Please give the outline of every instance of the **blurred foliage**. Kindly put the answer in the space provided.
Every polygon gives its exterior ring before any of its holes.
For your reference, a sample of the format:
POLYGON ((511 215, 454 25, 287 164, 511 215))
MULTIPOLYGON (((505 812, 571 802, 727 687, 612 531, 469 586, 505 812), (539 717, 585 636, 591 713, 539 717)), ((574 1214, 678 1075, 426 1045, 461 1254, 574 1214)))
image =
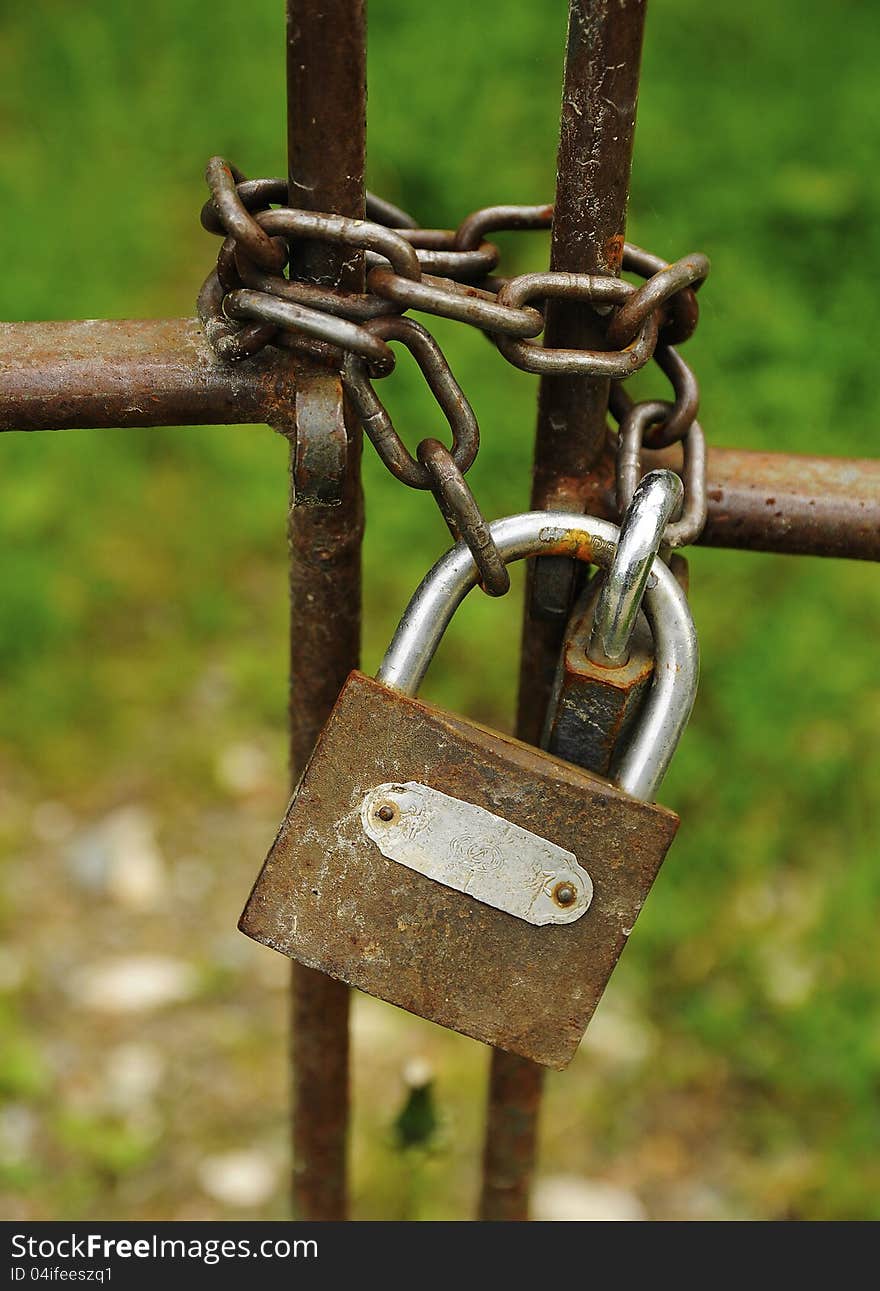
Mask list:
MULTIPOLYGON (((32 1159, 9 1166, 8 1186, 29 1215, 189 1214, 191 1155, 262 1130, 283 1137, 283 1006, 234 967, 202 1025, 150 1026, 187 1066, 199 1036, 213 1054, 210 1075, 183 1071, 165 1110, 166 1156, 147 1133, 76 1103, 57 1041, 71 1025, 46 963, 66 936, 70 955, 121 936, 150 948, 159 936, 212 971, 214 917, 229 931, 284 801, 286 445, 265 428, 193 428, 3 437, 0 483, 0 802, 0 838, 9 856, 0 916, 4 939, 28 955, 28 977, 0 1015, 4 1096, 36 1107, 43 1126, 32 1159), (171 858, 202 848, 224 885, 215 902, 185 923, 139 919, 66 892, 63 862, 33 837, 30 811, 49 798, 85 821, 130 798, 151 804, 171 858), (276 792, 252 808, 254 849, 228 852, 238 808, 212 774, 217 747, 251 739, 269 750, 276 792), (44 881, 21 882, 22 867, 41 867, 44 881), (214 1089, 218 1062, 232 1086, 214 1089)), ((693 603, 705 660, 698 708, 662 797, 684 817, 678 840, 608 997, 651 1026, 653 1061, 636 1069, 582 1063, 551 1082, 544 1128, 546 1170, 614 1175, 642 1193, 654 1213, 676 1212, 670 1181, 703 1181, 726 1214, 880 1218, 880 1070, 877 835, 880 591, 872 567, 700 550, 692 556, 693 603)), ((649 13, 629 226, 630 237, 670 258, 699 247, 713 257, 698 334, 687 349, 703 384, 703 425, 713 443, 866 457, 877 453, 874 266, 880 263, 877 84, 880 20, 871 0, 707 6, 694 0, 667 0, 649 13)), ((239 8, 229 1, 122 4, 8 0, 0 49, 0 201, 4 214, 0 312, 5 319, 188 314, 217 244, 199 229, 203 161, 220 151, 254 176, 284 170, 283 14, 280 0, 239 8)), ((369 183, 428 223, 450 224, 489 201, 548 201, 553 183, 565 5, 380 2, 370 8, 369 183)), ((488 515, 520 510, 527 501, 535 385, 465 328, 431 323, 482 423, 483 447, 470 479, 488 515)), ((446 541, 429 497, 400 488, 366 452, 365 665, 374 668, 407 596, 446 541)), ((497 726, 510 725, 520 610, 516 594, 501 605, 477 598, 463 608, 430 676, 429 696, 497 726)), ((435 1098, 453 1117, 446 1159, 420 1178, 419 1215, 466 1215, 478 1129, 483 1057, 474 1046, 388 1014, 439 1057, 435 1098)), ((364 1097, 355 1142, 357 1205, 364 1216, 412 1210, 383 1135, 401 1095, 387 1061, 358 1076, 364 1097)), ((437 425, 438 414, 406 358, 383 393, 411 445, 437 425)), ((535 236, 500 239, 513 270, 543 267, 546 246, 535 236)), ((62 1045, 100 1048, 103 1033, 85 1017, 62 1045)), ((638 388, 663 388, 651 373, 638 388)))

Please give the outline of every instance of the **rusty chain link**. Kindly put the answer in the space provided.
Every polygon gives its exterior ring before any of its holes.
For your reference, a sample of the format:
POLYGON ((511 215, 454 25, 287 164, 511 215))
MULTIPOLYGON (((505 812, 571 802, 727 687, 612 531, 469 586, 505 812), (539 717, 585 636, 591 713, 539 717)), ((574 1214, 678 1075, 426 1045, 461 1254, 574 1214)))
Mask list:
POLYGON ((488 526, 465 479, 450 450, 437 440, 429 438, 420 442, 417 450, 418 458, 430 477, 432 491, 454 540, 464 539, 471 551, 480 573, 482 587, 489 595, 502 596, 510 589, 509 573, 498 551, 488 526))
MULTIPOLYGON (((622 381, 648 363, 657 344, 659 321, 657 313, 652 311, 637 326, 619 349, 599 350, 554 349, 528 341, 518 341, 499 334, 494 339, 501 353, 515 366, 533 373, 567 373, 588 376, 603 376, 622 381)), ((518 308, 536 297, 573 299, 596 305, 621 305, 637 291, 626 281, 610 277, 548 271, 521 275, 506 282, 498 293, 499 304, 518 308)))
POLYGON ((694 374, 675 349, 693 334, 700 314, 696 294, 709 272, 709 259, 697 252, 672 263, 625 242, 621 268, 646 280, 640 286, 612 277, 572 273, 529 273, 508 279, 491 276, 499 263, 499 250, 486 236, 501 231, 551 229, 553 206, 496 205, 473 212, 455 230, 422 228, 403 210, 368 192, 364 221, 289 207, 286 179, 249 179, 218 156, 208 163, 206 177, 211 194, 200 215, 203 228, 224 238, 215 268, 202 286, 197 308, 210 343, 223 360, 240 363, 268 345, 290 348, 341 372, 344 388, 369 438, 392 475, 412 488, 431 490, 454 538, 468 543, 486 592, 502 596, 510 580, 465 477, 478 452, 480 431, 472 409, 430 332, 404 314, 409 310, 467 323, 485 333, 509 362, 529 372, 573 374, 611 378, 610 410, 617 422, 617 503, 623 512, 641 476, 640 451, 683 441, 685 500, 682 516, 667 527, 665 543, 672 548, 695 540, 706 521, 705 446, 698 422, 699 392, 694 374), (395 368, 390 341, 402 343, 412 353, 451 430, 451 448, 432 438, 422 440, 412 457, 372 385, 395 368), (284 275, 291 242, 299 239, 336 242, 365 257, 366 292, 345 292, 333 283, 303 282, 284 275), (551 349, 542 344, 543 304, 551 296, 581 301, 605 319, 606 350, 551 349), (622 383, 653 358, 670 381, 674 399, 633 402, 622 383))
MULTIPOLYGON (((412 319, 392 315, 371 320, 363 326, 363 331, 381 341, 395 340, 405 345, 416 361, 452 432, 452 458, 463 475, 476 459, 479 443, 479 429, 473 410, 454 377, 438 344, 427 330, 412 319)), ((427 469, 410 455, 373 387, 369 365, 350 349, 344 359, 342 373, 346 388, 364 429, 389 471, 404 484, 417 489, 431 489, 431 478, 427 469)))

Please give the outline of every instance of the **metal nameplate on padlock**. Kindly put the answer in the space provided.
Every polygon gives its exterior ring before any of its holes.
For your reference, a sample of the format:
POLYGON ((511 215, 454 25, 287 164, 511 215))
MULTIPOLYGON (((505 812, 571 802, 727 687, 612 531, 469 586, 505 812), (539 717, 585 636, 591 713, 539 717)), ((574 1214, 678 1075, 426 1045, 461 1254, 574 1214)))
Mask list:
POLYGON ((365 834, 376 844, 384 856, 445 885, 536 926, 571 923, 587 912, 594 890, 589 874, 578 863, 575 854, 481 807, 420 783, 381 784, 365 796, 360 813, 365 834))
MULTIPOLYGON (((476 579, 468 549, 455 547, 420 586, 376 678, 352 672, 317 743, 239 924, 248 935, 308 965, 421 1016, 550 1067, 563 1068, 573 1056, 678 826, 676 815, 637 796, 651 795, 687 718, 696 677, 696 656, 687 604, 665 567, 650 592, 659 647, 655 682, 638 729, 612 783, 531 746, 418 700, 413 693, 456 605, 476 579), (460 863, 472 848, 461 840, 471 835, 485 855, 507 830, 517 857, 530 850, 549 871, 584 877, 583 900, 592 885, 592 898, 576 919, 536 924, 523 917, 524 891, 538 877, 500 845, 485 866, 460 863), (416 805, 435 809, 421 852, 381 834, 377 824, 394 825, 395 810, 416 805), (506 909, 485 899, 501 889, 485 880, 491 868, 510 889, 506 909), (450 799, 465 832, 449 824, 450 799), (392 820, 374 820, 384 801, 392 820)), ((541 551, 607 561, 614 549, 615 526, 590 518, 534 513, 494 523, 493 537, 506 558, 541 551)))

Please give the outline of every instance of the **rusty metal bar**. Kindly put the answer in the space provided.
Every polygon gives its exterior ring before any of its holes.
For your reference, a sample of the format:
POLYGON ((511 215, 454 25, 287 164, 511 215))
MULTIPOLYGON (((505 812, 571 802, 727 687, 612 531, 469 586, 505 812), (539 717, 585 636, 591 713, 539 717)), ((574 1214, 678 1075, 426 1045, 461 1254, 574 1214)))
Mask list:
POLYGON ((493 1050, 490 1072, 483 1160, 483 1179, 478 1216, 481 1221, 515 1221, 528 1219, 530 1186, 537 1149, 537 1133, 543 1083, 544 1068, 518 1056, 499 1050, 493 1050))
MULTIPOLYGON (((361 574, 360 551, 363 528, 359 428, 345 413, 338 376, 311 373, 308 399, 298 399, 294 431, 301 425, 313 445, 305 464, 294 432, 291 457, 292 496, 289 517, 291 622, 290 760, 293 779, 297 780, 348 672, 358 664, 360 644, 361 574), (303 504, 303 473, 308 468, 308 499, 321 495, 314 486, 313 469, 338 469, 342 455, 346 456, 338 505, 303 504)), ((299 207, 363 218, 366 84, 366 36, 364 0, 287 0, 288 160, 291 198, 299 207)), ((338 1220, 346 1218, 346 1157, 349 1091, 348 987, 294 962, 291 1048, 293 1109, 294 1201, 298 1216, 312 1220, 338 1220)), ((296 275, 351 290, 363 290, 363 259, 349 249, 318 243, 298 243, 292 256, 296 275)))
MULTIPOLYGON (((361 586, 360 549, 364 526, 359 467, 359 444, 353 435, 348 441, 349 455, 345 492, 339 507, 291 506, 289 514, 291 626, 290 649, 290 762, 292 779, 295 783, 349 671, 356 665, 359 654, 361 586)), ((296 1216, 313 1220, 340 1220, 346 1218, 346 1157, 348 1117, 348 1027, 349 991, 345 985, 295 962, 292 966, 292 1015, 291 1038, 293 1130, 293 1191, 296 1216)))
MULTIPOLYGON (((622 258, 646 0, 570 0, 550 266, 555 270, 618 275, 622 258)), ((535 509, 584 510, 591 473, 605 446, 608 380, 549 374, 541 380, 531 503, 535 509)), ((527 604, 541 612, 541 618, 529 613, 525 619, 517 731, 522 739, 538 742, 572 593, 573 562, 555 559, 533 573, 527 604)), ((545 343, 550 346, 603 348, 599 319, 589 306, 564 299, 547 301, 545 343)))
MULTIPOLYGON (((707 456, 708 520, 700 540, 701 545, 793 554, 880 561, 880 459, 842 459, 709 448, 707 456)), ((671 452, 660 457, 657 464, 680 465, 680 456, 671 452)), ((645 464, 655 465, 655 454, 645 454, 645 464)))
MULTIPOLYGON (((551 253, 552 269, 617 275, 622 257, 646 0, 570 0, 551 253)), ((541 381, 531 503, 534 508, 583 510, 590 473, 605 444, 608 381, 565 376, 546 376, 541 381)), ((501 1051, 493 1051, 480 1212, 483 1219, 526 1219, 536 1143, 543 1070, 501 1051)), ((575 576, 571 561, 540 561, 527 582, 517 726, 519 738, 538 745, 575 576)), ((602 341, 593 311, 572 301, 547 301, 546 345, 601 348, 602 341)))
POLYGON ((267 351, 237 366, 222 363, 208 343, 197 318, 162 320, 103 320, 0 323, 0 431, 256 422, 271 422, 279 409, 290 405, 292 373, 267 351))
MULTIPOLYGON (((99 320, 35 323, 0 323, 0 431, 31 431, 82 428, 278 422, 308 379, 270 350, 236 366, 217 360, 196 318, 171 320, 99 320)), ((707 460, 709 515, 700 545, 852 559, 880 560, 880 459, 855 459, 772 453, 709 447, 707 460)), ((580 500, 586 512, 615 519, 613 456, 606 452, 590 474, 580 500)), ((644 467, 680 466, 680 450, 643 454, 644 467)))
MULTIPOLYGON (((855 459, 761 452, 709 446, 707 453, 708 518, 698 545, 780 553, 880 561, 880 459, 855 459)), ((583 499, 587 513, 617 520, 613 447, 609 444, 589 476, 589 488, 583 499)), ((683 463, 680 444, 659 452, 642 451, 643 469, 669 467, 680 472, 683 463)))

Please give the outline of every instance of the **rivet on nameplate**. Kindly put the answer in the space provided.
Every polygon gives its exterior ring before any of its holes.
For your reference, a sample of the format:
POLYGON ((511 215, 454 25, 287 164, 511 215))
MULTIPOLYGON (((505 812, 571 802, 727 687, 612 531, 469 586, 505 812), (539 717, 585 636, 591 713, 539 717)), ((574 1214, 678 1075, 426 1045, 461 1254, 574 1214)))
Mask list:
POLYGON ((361 814, 364 831, 385 857, 436 881, 534 925, 567 924, 579 919, 589 908, 593 894, 593 882, 571 852, 479 806, 463 801, 415 781, 401 784, 388 783, 377 786, 364 797, 361 814))

